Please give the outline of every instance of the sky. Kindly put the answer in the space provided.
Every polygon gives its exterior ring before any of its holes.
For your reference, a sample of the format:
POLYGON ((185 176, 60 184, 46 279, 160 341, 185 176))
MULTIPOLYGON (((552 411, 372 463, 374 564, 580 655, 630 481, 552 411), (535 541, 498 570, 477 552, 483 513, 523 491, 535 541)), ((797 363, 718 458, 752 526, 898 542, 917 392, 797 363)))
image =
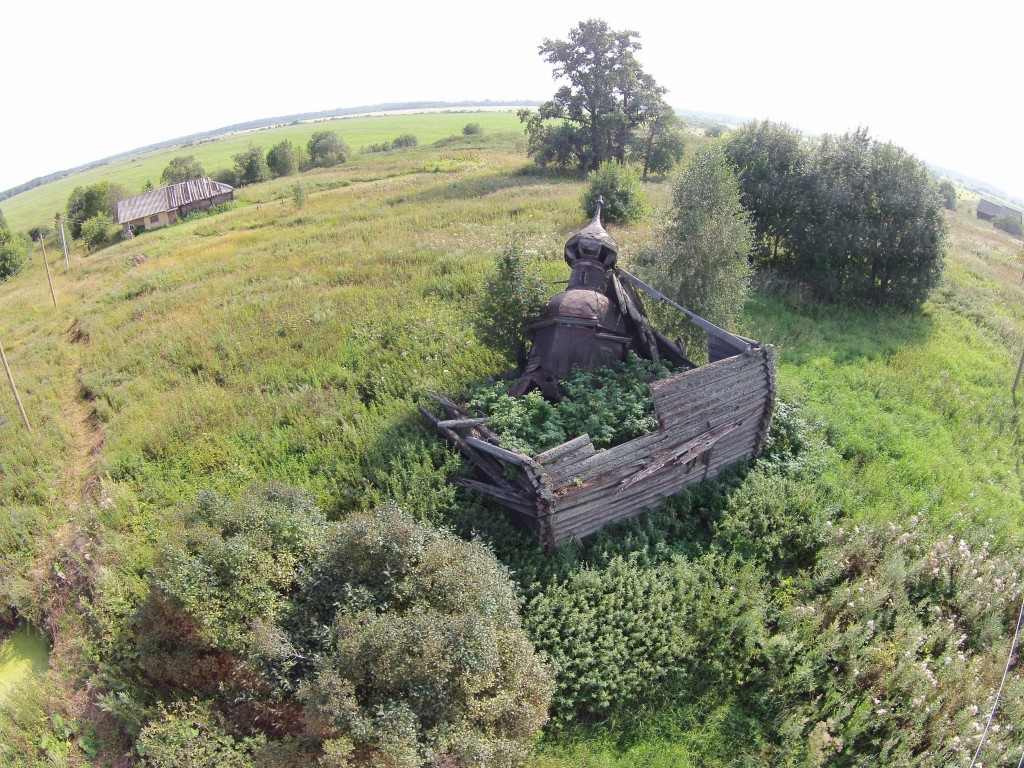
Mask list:
POLYGON ((666 99, 675 108, 786 122, 808 134, 840 133, 866 125, 874 138, 899 144, 923 160, 985 182, 1024 199, 1024 154, 1021 150, 1021 35, 1024 10, 1023 0, 992 0, 986 3, 904 0, 837 2, 830 0, 619 0, 494 2, 471 0, 359 2, 296 0, 278 3, 179 0, 167 6, 106 0, 68 2, 0 0, 3 23, 0 191, 42 175, 153 143, 258 118, 390 102, 549 99, 556 90, 550 68, 536 51, 544 38, 564 38, 578 22, 594 17, 639 34, 641 64, 668 92, 666 99))

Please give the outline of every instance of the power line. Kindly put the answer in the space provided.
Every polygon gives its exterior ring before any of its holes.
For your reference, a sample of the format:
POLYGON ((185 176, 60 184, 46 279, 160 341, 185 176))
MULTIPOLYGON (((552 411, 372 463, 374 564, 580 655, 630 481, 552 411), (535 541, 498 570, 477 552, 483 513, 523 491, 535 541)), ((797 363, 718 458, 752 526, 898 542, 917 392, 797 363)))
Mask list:
MULTIPOLYGON (((974 757, 969 768, 974 768, 980 755, 996 712, 1000 702, 1012 663, 1017 640, 1024 618, 1024 599, 1022 599, 1021 610, 1018 619, 1014 635, 1012 639, 1003 677, 993 706, 974 757)), ((1023 754, 1018 767, 1024 766, 1024 756, 1023 754)))

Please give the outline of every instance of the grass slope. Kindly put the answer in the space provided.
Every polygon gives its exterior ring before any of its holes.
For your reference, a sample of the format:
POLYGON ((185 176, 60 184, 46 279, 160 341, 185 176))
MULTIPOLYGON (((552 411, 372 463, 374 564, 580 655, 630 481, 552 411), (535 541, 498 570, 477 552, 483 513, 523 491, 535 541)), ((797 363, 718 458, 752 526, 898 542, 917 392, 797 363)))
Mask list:
MULTIPOLYGON (((440 523, 455 494, 442 480, 455 461, 421 424, 415 407, 431 392, 453 392, 505 365, 473 338, 468 311, 494 254, 513 230, 537 253, 549 280, 566 278, 560 249, 584 220, 578 208, 580 181, 529 172, 520 135, 497 133, 481 114, 488 135, 356 159, 345 166, 302 175, 311 195, 302 210, 290 198, 293 177, 240 190, 237 209, 138 237, 90 255, 77 249, 69 274, 53 249, 49 253, 59 308, 53 310, 39 256, 0 290, 0 334, 34 430, 23 430, 9 391, 0 391, 1 618, 26 617, 55 635, 51 688, 25 700, 40 713, 62 711, 87 721, 96 714, 80 689, 81 621, 116 627, 144 589, 144 576, 174 508, 207 487, 232 496, 248 485, 276 480, 307 487, 333 516, 394 496, 419 517, 440 523), (89 603, 71 602, 82 583, 93 584, 89 603)), ((1020 411, 1008 394, 1024 339, 1018 243, 960 211, 950 214, 952 233, 945 281, 920 316, 821 306, 793 292, 758 286, 738 332, 778 344, 780 395, 825 424, 827 436, 842 457, 818 480, 853 520, 886 521, 921 513, 954 532, 989 523, 1003 544, 1024 544, 1020 411)), ((744 729, 724 703, 706 702, 681 712, 624 745, 616 733, 555 736, 540 747, 535 765, 728 765, 729 741, 744 729)), ((466 115, 347 120, 352 146, 409 131, 425 141, 460 131, 466 115)), ((642 226, 614 230, 626 261, 647 234, 642 226)), ((26 717, 14 730, 34 750, 48 721, 26 717)), ((651 196, 664 200, 665 189, 655 183, 651 196)))
POLYGON ((0 203, 9 226, 18 231, 25 231, 36 225, 52 226, 55 213, 65 210, 68 197, 74 188, 104 181, 120 183, 132 194, 141 193, 147 181, 159 187, 161 174, 171 158, 181 155, 194 155, 209 173, 233 166, 233 156, 244 151, 251 145, 262 147, 264 151, 283 140, 304 146, 314 132, 327 130, 336 131, 355 153, 361 147, 392 140, 400 134, 413 133, 423 145, 459 133, 468 122, 479 123, 486 133, 519 130, 519 122, 514 109, 503 111, 381 115, 370 117, 345 117, 292 124, 237 133, 121 159, 55 181, 22 193, 0 203))

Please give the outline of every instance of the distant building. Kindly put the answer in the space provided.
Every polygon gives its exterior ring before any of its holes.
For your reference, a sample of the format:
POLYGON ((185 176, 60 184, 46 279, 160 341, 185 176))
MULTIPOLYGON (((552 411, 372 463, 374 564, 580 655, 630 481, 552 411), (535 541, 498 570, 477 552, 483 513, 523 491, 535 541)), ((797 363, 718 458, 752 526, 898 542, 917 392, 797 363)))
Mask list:
POLYGON ((117 203, 116 223, 121 224, 127 233, 130 228, 152 229, 175 223, 179 217, 197 210, 204 210, 216 205, 233 200, 233 186, 202 177, 151 190, 117 203))
POLYGON ((1014 218, 1019 225, 1022 220, 1022 213, 1014 209, 1000 205, 982 198, 979 201, 977 208, 977 218, 982 220, 991 221, 1002 216, 1008 216, 1014 218))

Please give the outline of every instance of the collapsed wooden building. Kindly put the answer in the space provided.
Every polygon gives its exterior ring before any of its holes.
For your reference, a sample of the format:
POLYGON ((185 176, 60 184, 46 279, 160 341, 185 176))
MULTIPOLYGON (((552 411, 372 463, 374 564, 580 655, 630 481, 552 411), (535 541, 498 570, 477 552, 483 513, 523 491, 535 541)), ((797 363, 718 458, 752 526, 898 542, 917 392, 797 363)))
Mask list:
POLYGON ((726 331, 672 302, 635 276, 615 266, 617 246, 600 224, 600 206, 592 222, 566 243, 566 259, 573 271, 567 290, 552 298, 544 314, 531 325, 534 341, 528 362, 510 391, 517 395, 537 387, 549 398, 559 398, 558 384, 576 366, 591 369, 623 357, 628 349, 648 359, 669 361, 679 372, 650 385, 659 429, 608 449, 596 450, 587 434, 531 457, 508 449, 482 418, 473 418, 463 407, 446 397, 434 397, 443 413, 440 417, 426 408, 419 409, 432 425, 475 465, 479 478, 454 477, 452 482, 485 494, 516 514, 549 550, 565 541, 585 538, 606 525, 636 516, 691 485, 714 477, 730 466, 756 458, 764 446, 771 420, 776 390, 774 347, 726 331), (681 348, 649 324, 638 291, 675 306, 706 334, 709 364, 698 366, 687 359, 681 348))

